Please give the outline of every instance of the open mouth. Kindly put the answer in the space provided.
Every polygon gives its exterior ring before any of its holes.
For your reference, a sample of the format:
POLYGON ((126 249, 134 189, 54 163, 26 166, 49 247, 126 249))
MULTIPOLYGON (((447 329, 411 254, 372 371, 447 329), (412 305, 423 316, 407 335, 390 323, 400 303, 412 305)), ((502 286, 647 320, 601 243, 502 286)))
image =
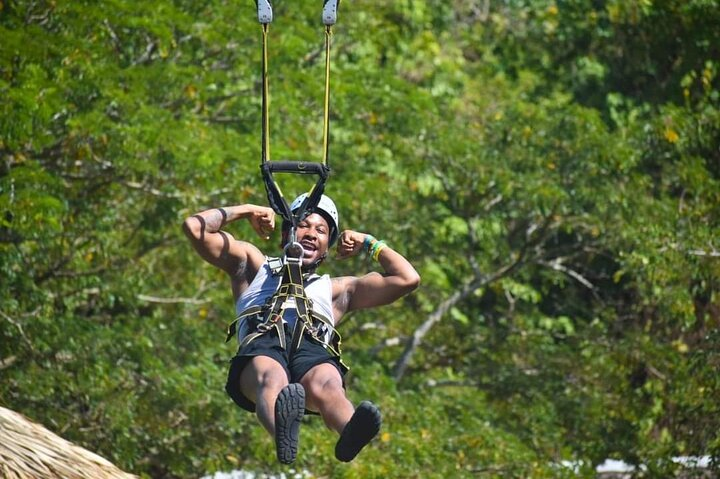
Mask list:
POLYGON ((307 241, 300 242, 303 249, 306 256, 313 254, 317 249, 316 245, 312 243, 307 241))

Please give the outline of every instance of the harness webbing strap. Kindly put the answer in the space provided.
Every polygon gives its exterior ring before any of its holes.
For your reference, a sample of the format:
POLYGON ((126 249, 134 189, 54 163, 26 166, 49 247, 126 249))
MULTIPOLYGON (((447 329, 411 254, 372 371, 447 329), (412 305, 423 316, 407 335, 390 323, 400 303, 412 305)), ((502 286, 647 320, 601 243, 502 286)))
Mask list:
POLYGON ((225 342, 229 341, 237 334, 241 324, 244 321, 248 318, 263 313, 263 307, 259 306, 253 306, 248 308, 238 315, 231 324, 227 328, 226 338, 225 342))
POLYGON ((324 109, 324 122, 323 145, 323 164, 327 166, 329 154, 329 109, 330 87, 330 48, 332 33, 332 29, 330 25, 326 25, 325 30, 325 86, 324 109))
POLYGON ((291 342, 290 351, 293 352, 298 350, 305 330, 312 331, 312 323, 311 323, 307 308, 307 303, 311 300, 305 301, 298 300, 296 303, 297 319, 293 332, 291 342))
POLYGON ((262 116, 261 169, 270 205, 277 214, 290 223, 293 230, 308 215, 313 213, 323 193, 325 184, 329 176, 329 147, 330 135, 329 131, 330 117, 330 49, 332 32, 331 25, 325 24, 325 82, 323 124, 323 143, 322 162, 290 161, 271 161, 270 148, 269 92, 268 53, 269 23, 261 23, 262 31, 262 116), (311 188, 307 197, 299 209, 292 212, 273 175, 280 172, 284 173, 311 174, 318 176, 315 185, 311 188))
POLYGON ((269 121, 269 87, 268 64, 268 55, 267 40, 269 24, 262 24, 262 110, 262 138, 261 153, 262 163, 270 161, 269 121))
POLYGON ((286 257, 284 269, 280 287, 272 299, 272 304, 270 312, 270 318, 282 318, 283 311, 290 301, 294 301, 294 305, 297 315, 290 348, 287 348, 283 330, 280 342, 284 349, 288 349, 291 354, 298 349, 303 334, 303 330, 311 321, 308 311, 308 305, 311 301, 305 294, 302 273, 302 260, 299 258, 294 258, 286 257))
POLYGON ((335 328, 331 319, 313 311, 311 298, 306 297, 302 272, 302 261, 298 258, 285 258, 285 262, 282 268, 282 277, 280 286, 274 295, 269 298, 263 306, 252 306, 241 312, 229 326, 227 332, 226 342, 236 335, 244 322, 256 318, 260 321, 253 331, 244 336, 239 344, 241 349, 257 338, 273 330, 277 333, 281 347, 287 350, 291 355, 299 348, 303 338, 306 334, 320 344, 339 360, 342 368, 348 369, 340 359, 341 351, 341 337, 335 328), (285 327, 282 321, 285 310, 290 308, 295 308, 297 317, 289 345, 286 336, 285 327))

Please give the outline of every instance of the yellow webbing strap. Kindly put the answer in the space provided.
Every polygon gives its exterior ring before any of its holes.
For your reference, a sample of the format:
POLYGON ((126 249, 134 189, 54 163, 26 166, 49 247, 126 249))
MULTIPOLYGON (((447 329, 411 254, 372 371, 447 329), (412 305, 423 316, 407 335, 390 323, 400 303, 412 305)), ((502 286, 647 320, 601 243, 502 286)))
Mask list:
POLYGON ((269 24, 262 24, 262 98, 262 163, 270 161, 269 118, 269 86, 268 63, 268 59, 267 36, 269 28, 269 24))
POLYGON ((324 109, 324 122, 323 145, 323 164, 328 165, 329 147, 329 109, 330 87, 330 48, 332 33, 332 28, 328 24, 325 29, 325 86, 324 109))
POLYGON ((239 314, 227 328, 226 343, 236 335, 240 327, 242 322, 247 318, 263 312, 264 307, 260 306, 253 306, 246 309, 239 314))
MULTIPOLYGON (((270 132, 269 107, 270 97, 269 93, 268 54, 268 40, 269 24, 262 24, 262 132, 262 161, 266 162, 270 161, 270 132)), ((325 83, 323 125, 323 164, 328 165, 329 149, 330 107, 330 56, 332 32, 332 27, 326 24, 325 31, 325 83)))
POLYGON ((287 350, 292 354, 300 345, 305 332, 339 360, 341 367, 346 370, 350 369, 341 361, 341 337, 330 319, 312 310, 312 301, 305 294, 301 266, 300 262, 293 262, 287 261, 284 266, 283 278, 277 292, 262 306, 253 306, 241 312, 228 328, 226 342, 236 335, 242 323, 252 316, 263 315, 265 320, 258 325, 256 330, 241 339, 240 348, 273 329, 277 331, 281 347, 287 350), (291 343, 288 348, 282 319, 286 302, 290 297, 294 298, 297 317, 292 334, 291 343))

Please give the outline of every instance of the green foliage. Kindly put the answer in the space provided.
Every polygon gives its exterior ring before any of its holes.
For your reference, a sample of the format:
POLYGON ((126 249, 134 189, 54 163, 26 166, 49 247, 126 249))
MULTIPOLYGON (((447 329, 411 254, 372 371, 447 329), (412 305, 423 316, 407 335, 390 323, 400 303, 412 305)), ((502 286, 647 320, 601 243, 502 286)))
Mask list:
MULTIPOLYGON (((669 459, 679 455, 720 455, 718 411, 719 324, 720 112, 718 3, 712 0, 447 2, 410 0, 343 4, 333 40, 330 192, 340 207, 343 226, 379 236, 414 262, 423 277, 423 287, 397 304, 351 316, 341 328, 349 364, 348 393, 355 402, 368 397, 380 404, 386 422, 378 440, 351 464, 339 464, 332 455, 335 439, 316 417, 305 420, 297 468, 324 477, 594 477, 593 466, 609 456, 647 465, 648 477, 670 477, 679 471, 669 459), (424 323, 430 326, 406 356, 408 342, 424 323), (564 460, 578 461, 579 470, 562 467, 564 460)), ((236 409, 223 391, 227 360, 235 351, 221 341, 233 307, 226 278, 196 257, 179 230, 183 217, 214 205, 266 201, 260 178, 260 34, 252 2, 126 1, 0 1, 0 401, 145 477, 192 477, 237 467, 267 472, 289 472, 276 464, 272 441, 250 415, 236 409)), ((270 30, 272 158, 319 159, 322 153, 323 34, 317 5, 281 2, 270 30)), ((360 273, 376 267, 365 257, 325 265, 330 274, 360 273)), ((309 183, 283 177, 286 194, 303 191, 309 183)), ((237 238, 255 238, 248 224, 229 225, 237 238)), ((278 234, 262 248, 277 254, 278 234)))

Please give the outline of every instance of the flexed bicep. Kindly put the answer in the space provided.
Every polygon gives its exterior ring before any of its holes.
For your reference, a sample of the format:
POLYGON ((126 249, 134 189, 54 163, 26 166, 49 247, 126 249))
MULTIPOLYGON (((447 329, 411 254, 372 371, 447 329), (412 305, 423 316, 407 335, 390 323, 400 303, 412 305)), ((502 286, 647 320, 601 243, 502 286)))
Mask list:
POLYGON ((183 230, 197 253, 206 261, 214 266, 227 271, 237 270, 238 263, 245 261, 245 256, 242 251, 231 251, 231 245, 236 241, 229 233, 222 231, 213 231, 208 228, 206 219, 199 215, 195 215, 185 220, 183 226, 183 230))
POLYGON ((274 226, 274 215, 267 214, 268 208, 251 205, 241 205, 232 207, 210 209, 188 217, 183 224, 183 231, 190 241, 193 247, 205 261, 225 271, 231 276, 236 277, 246 271, 245 265, 252 262, 250 270, 256 270, 264 260, 264 256, 260 250, 250 243, 236 240, 231 234, 220 229, 227 223, 242 218, 262 218, 257 223, 262 226, 263 234, 271 231, 274 226))
POLYGON ((349 288, 347 311, 370 308, 389 304, 416 289, 420 282, 420 276, 408 261, 401 255, 389 247, 383 245, 382 249, 378 252, 377 259, 383 267, 385 273, 371 272, 354 280, 349 288))
POLYGON ((377 272, 373 272, 357 279, 353 292, 348 301, 348 311, 371 308, 390 304, 403 296, 412 290, 398 277, 377 272))

